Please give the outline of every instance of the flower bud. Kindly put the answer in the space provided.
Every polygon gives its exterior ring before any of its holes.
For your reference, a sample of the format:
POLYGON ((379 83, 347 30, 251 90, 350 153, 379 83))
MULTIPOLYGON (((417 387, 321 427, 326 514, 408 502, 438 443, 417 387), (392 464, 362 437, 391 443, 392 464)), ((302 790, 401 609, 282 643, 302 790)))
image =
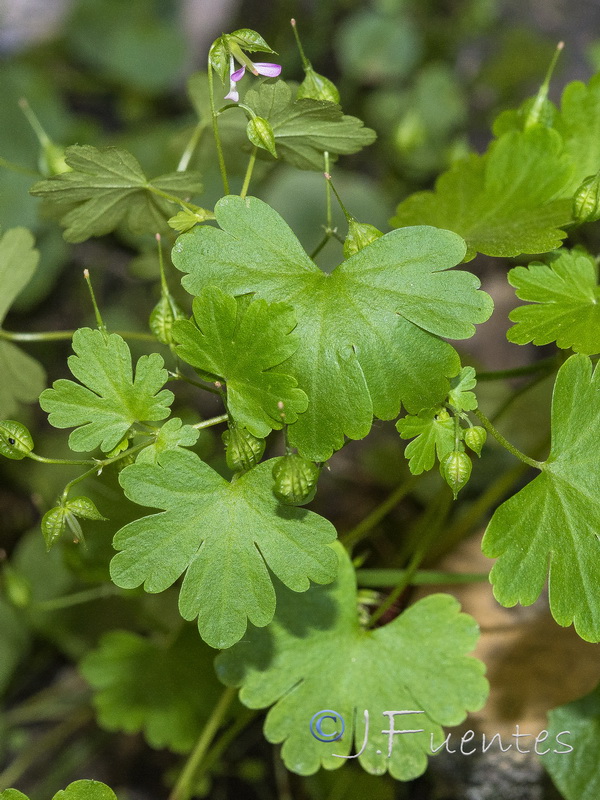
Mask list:
POLYGON ((442 476, 446 481, 450 487, 453 493, 454 499, 456 499, 459 491, 465 486, 471 476, 472 464, 471 460, 467 454, 461 451, 453 451, 443 458, 440 464, 440 471, 442 476))
POLYGON ((246 429, 235 425, 231 425, 228 430, 223 433, 222 437, 226 447, 226 464, 233 472, 247 471, 258 464, 264 452, 266 444, 264 439, 257 438, 246 429))
POLYGON ((289 505, 302 505, 311 501, 315 497, 320 470, 315 463, 298 454, 289 454, 280 458, 273 467, 272 475, 275 481, 274 492, 278 499, 282 502, 289 505))

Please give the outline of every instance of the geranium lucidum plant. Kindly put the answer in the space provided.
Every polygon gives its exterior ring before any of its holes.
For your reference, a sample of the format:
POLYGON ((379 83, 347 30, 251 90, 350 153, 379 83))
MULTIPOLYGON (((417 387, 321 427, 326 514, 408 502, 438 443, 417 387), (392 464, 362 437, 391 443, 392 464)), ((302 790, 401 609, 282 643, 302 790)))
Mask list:
MULTIPOLYGON (((41 519, 41 534, 49 551, 92 540, 100 526, 113 537, 110 576, 115 592, 141 605, 144 592, 176 598, 179 617, 149 638, 138 629, 110 629, 80 660, 80 671, 92 687, 98 724, 110 731, 142 732, 151 746, 192 754, 176 780, 171 800, 188 800, 214 763, 206 752, 221 724, 242 732, 254 709, 269 709, 263 728, 268 741, 279 745, 286 768, 301 775, 341 767, 353 757, 367 773, 409 780, 424 772, 433 743, 485 703, 488 689, 482 662, 470 655, 478 639, 478 625, 449 594, 437 593, 407 604, 407 588, 428 581, 422 562, 493 510, 481 547, 497 561, 489 574, 497 600, 506 606, 534 603, 548 580, 550 609, 558 625, 573 625, 582 639, 599 642, 600 418, 600 311, 596 258, 579 246, 563 246, 566 235, 599 219, 600 146, 589 117, 600 124, 600 78, 566 87, 560 109, 550 105, 545 84, 535 100, 498 118, 488 151, 463 157, 439 178, 433 191, 414 193, 399 204, 387 234, 349 214, 335 188, 335 161, 372 144, 376 134, 332 100, 332 83, 316 73, 302 52, 306 78, 299 88, 279 78, 280 65, 251 61, 246 52, 274 52, 257 32, 245 28, 219 37, 210 50, 207 75, 193 78, 203 109, 198 127, 212 126, 224 194, 212 208, 201 207, 202 175, 188 167, 200 134, 195 130, 179 169, 150 179, 132 154, 121 148, 72 145, 64 153, 66 169, 32 186, 71 243, 125 229, 128 235, 157 234, 160 259, 160 300, 150 312, 147 332, 116 332, 106 322, 90 288, 97 326, 28 337, 73 340, 67 371, 47 389, 41 365, 17 345, 22 335, 0 329, 0 357, 9 377, 0 389, 0 455, 78 469, 41 519), (552 355, 507 375, 554 374, 550 452, 526 455, 504 437, 479 406, 477 381, 502 379, 506 372, 478 374, 475 365, 463 364, 455 343, 469 339, 492 314, 493 302, 466 265, 478 253, 525 261, 507 273, 518 297, 507 338, 516 344, 556 344, 552 355), (307 508, 333 455, 352 441, 367 438, 374 424, 394 421, 409 472, 389 498, 354 529, 339 535, 328 518, 307 508), (322 242, 308 255, 280 213, 249 192, 258 159, 322 173, 328 208, 322 242), (438 465, 442 477, 385 579, 369 570, 370 586, 385 590, 360 603, 362 545, 380 519, 438 465), (475 520, 464 523, 453 511, 477 473, 491 437, 523 466, 499 492, 492 482, 475 520), (18 417, 20 403, 38 400, 52 427, 67 431, 72 458, 47 456, 18 417), (232 193, 220 117, 244 113, 249 162, 238 193, 232 193), (219 413, 202 420, 179 408, 179 387, 216 396, 219 413), (221 425, 224 461, 217 470, 202 453, 200 435, 221 425), (395 738, 384 726, 398 707, 419 715, 413 734, 395 738), (316 262, 321 249, 341 244, 338 267, 326 274, 316 262), (338 196, 348 223, 346 237, 331 224, 332 193, 338 196), (266 80, 252 82, 240 103, 238 83, 246 70, 266 80), (323 712, 344 725, 332 733, 313 721, 323 712), (115 475, 128 511, 122 522, 114 500, 115 475), (526 471, 536 475, 493 511, 526 471), (148 342, 150 351, 134 359, 128 341, 148 342), (172 289, 179 279, 186 295, 172 289)), ((38 255, 31 233, 14 227, 0 239, 0 322, 37 268, 38 255)), ((58 794, 66 800, 111 800, 111 789, 79 782, 58 794)), ((8 789, 1 800, 25 797, 8 789)))

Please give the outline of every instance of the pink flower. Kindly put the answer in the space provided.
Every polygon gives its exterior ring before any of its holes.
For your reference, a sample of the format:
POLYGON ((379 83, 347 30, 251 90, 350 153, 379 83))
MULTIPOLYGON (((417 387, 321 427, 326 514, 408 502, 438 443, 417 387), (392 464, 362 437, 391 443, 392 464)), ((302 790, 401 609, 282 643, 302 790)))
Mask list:
MULTIPOLYGON (((235 84, 240 81, 244 75, 247 67, 243 65, 234 71, 235 64, 233 56, 230 59, 230 91, 224 98, 235 102, 239 102, 239 93, 235 84)), ((281 65, 272 63, 254 62, 248 59, 248 67, 251 72, 257 76, 262 75, 268 77, 275 77, 279 76, 282 70, 281 65)))

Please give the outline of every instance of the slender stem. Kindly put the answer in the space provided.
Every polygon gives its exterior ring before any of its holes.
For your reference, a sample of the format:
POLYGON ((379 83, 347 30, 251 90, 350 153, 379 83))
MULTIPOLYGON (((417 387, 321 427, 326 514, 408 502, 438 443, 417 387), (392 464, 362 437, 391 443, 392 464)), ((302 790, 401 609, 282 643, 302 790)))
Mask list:
POLYGON ((248 164, 242 187, 240 194, 240 197, 245 198, 247 193, 257 157, 258 147, 255 145, 252 151, 248 164))
POLYGON ((550 371, 557 366, 559 354, 519 367, 493 371, 485 371, 477 373, 477 381, 484 381, 504 379, 523 376, 543 370, 550 371))
POLYGON ((28 168, 14 163, 0 156, 0 166, 11 171, 31 177, 38 179, 42 177, 40 173, 28 168))
POLYGON ((103 584, 99 586, 53 599, 39 602, 31 605, 34 611, 53 611, 78 605, 99 599, 102 599, 120 594, 121 590, 116 586, 112 584, 103 584))
POLYGON ((346 533, 341 535, 340 539, 344 546, 349 550, 369 534, 374 527, 397 506, 400 501, 410 492, 416 482, 416 476, 410 476, 407 480, 402 483, 355 527, 346 533))
POLYGON ((27 455, 31 459, 41 463, 61 465, 84 466, 97 465, 98 462, 93 459, 83 460, 59 459, 49 458, 38 455, 33 452, 29 452, 27 455))
POLYGON ((208 85, 211 110, 212 126, 217 153, 219 166, 225 195, 230 193, 229 183, 225 164, 220 135, 218 128, 217 116, 214 99, 213 77, 212 66, 209 58, 208 69, 208 85))
POLYGON ((290 21, 298 50, 301 58, 303 69, 306 70, 310 67, 310 63, 306 57, 304 51, 296 26, 296 19, 291 19, 290 21))
POLYGON ((83 273, 89 291, 97 325, 105 340, 109 339, 106 326, 104 323, 95 295, 91 281, 89 270, 86 268, 83 273))
POLYGON ((217 425, 228 420, 229 416, 226 412, 225 414, 206 420, 202 421, 191 426, 192 427, 199 430, 217 425))
POLYGON ((508 397, 494 413, 490 418, 490 422, 494 423, 511 407, 513 403, 533 388, 537 386, 549 376, 550 370, 541 373, 528 383, 527 383, 509 395, 508 397))
MULTIPOLYGON (((9 341, 34 342, 43 341, 64 341, 72 339, 76 330, 41 332, 10 332, 0 328, 0 338, 9 341)), ((116 333, 125 339, 156 342, 156 337, 149 333, 139 332, 117 331, 116 333)))
MULTIPOLYGON (((431 570, 417 570, 410 579, 410 585, 444 584, 449 585, 470 583, 483 581, 488 579, 488 573, 453 573, 431 570)), ((356 573, 358 585, 376 588, 393 586, 406 579, 407 569, 358 569, 356 573)))
POLYGON ((413 577, 416 573, 420 564, 427 554, 430 544, 438 533, 447 516, 450 506, 450 493, 444 491, 444 495, 439 497, 439 502, 431 505, 420 521, 420 527, 422 534, 419 543, 412 556, 405 570, 402 570, 402 576, 394 588, 372 615, 369 621, 369 627, 373 626, 395 602, 407 587, 411 584, 413 577))
POLYGON ((202 121, 196 125, 177 166, 177 171, 180 172, 186 171, 189 165, 191 159, 201 139, 203 133, 206 128, 206 123, 202 121))
POLYGON ((235 720, 221 735, 210 749, 196 773, 195 778, 196 783, 199 783, 204 774, 208 772, 221 755, 225 752, 229 745, 250 722, 257 717, 260 712, 255 710, 243 708, 235 720))
POLYGON ((192 793, 195 776, 210 745, 228 710, 236 695, 237 691, 234 687, 228 687, 223 692, 212 712, 173 789, 168 800, 190 800, 192 793))
POLYGON ((530 458, 524 454, 504 438, 491 422, 479 409, 475 409, 473 412, 481 422, 483 426, 501 445, 524 463, 539 470, 544 470, 544 463, 530 458))

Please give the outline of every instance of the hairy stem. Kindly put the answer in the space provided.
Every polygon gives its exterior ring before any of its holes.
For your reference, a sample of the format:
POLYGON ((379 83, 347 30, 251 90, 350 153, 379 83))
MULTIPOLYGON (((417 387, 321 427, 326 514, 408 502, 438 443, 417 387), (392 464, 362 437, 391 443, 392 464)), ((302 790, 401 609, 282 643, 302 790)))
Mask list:
POLYGON ((204 728, 181 773, 170 795, 168 800, 191 800, 196 774, 213 739, 225 716, 226 712, 236 696, 237 690, 232 687, 228 687, 223 692, 204 728))

